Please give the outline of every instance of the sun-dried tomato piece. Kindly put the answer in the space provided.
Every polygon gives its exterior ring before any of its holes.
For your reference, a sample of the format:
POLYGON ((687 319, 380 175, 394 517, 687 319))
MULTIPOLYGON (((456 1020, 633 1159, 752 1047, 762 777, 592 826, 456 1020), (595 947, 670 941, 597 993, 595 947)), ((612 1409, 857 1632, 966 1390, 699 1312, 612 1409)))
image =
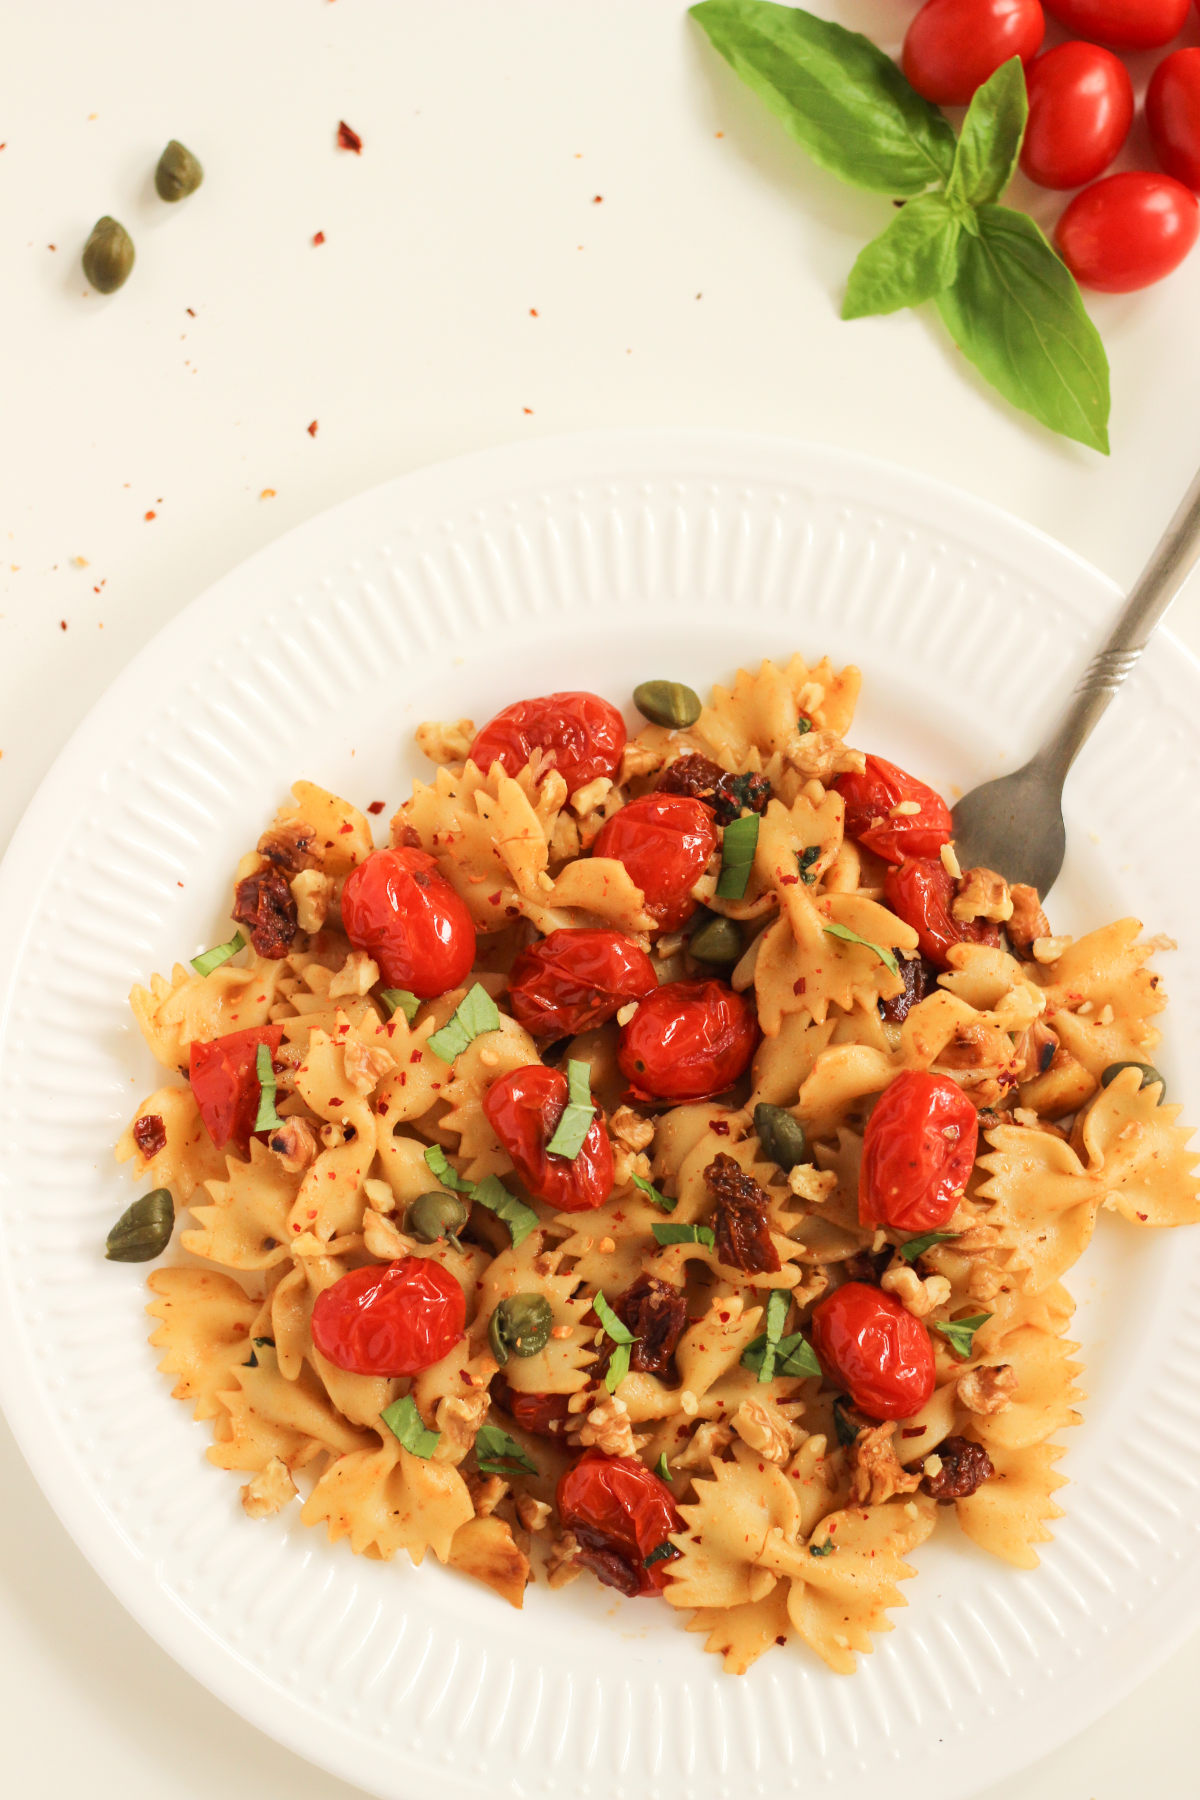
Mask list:
POLYGON ((234 920, 250 928, 251 941, 257 953, 269 959, 277 960, 285 956, 290 948, 298 928, 297 907, 285 876, 275 866, 258 870, 238 883, 235 891, 234 920))
POLYGON ((158 1114, 147 1114, 138 1118, 133 1124, 133 1138, 138 1149, 145 1158, 151 1159, 165 1147, 167 1140, 166 1128, 162 1116, 158 1114))
POLYGON ((593 1573, 602 1584, 612 1587, 627 1597, 635 1597, 643 1592, 641 1577, 627 1558, 607 1547, 601 1534, 590 1532, 587 1528, 576 1525, 572 1528, 579 1545, 575 1560, 593 1573))
POLYGON ((768 1220, 769 1196, 760 1185, 743 1171, 734 1158, 720 1152, 705 1171, 705 1180, 716 1201, 714 1220, 717 1253, 721 1261, 732 1267, 755 1273, 777 1272, 782 1265, 772 1240, 768 1220))
POLYGON ((879 1009, 883 1020, 896 1024, 902 1023, 911 1009, 936 988, 938 970, 933 963, 919 955, 909 956, 898 955, 897 959, 900 972, 905 984, 903 992, 890 1000, 879 1000, 879 1009))
POLYGON ((687 1301, 683 1292, 660 1278, 643 1274, 627 1291, 613 1302, 613 1310, 638 1340, 631 1349, 631 1368, 638 1372, 661 1375, 668 1371, 674 1351, 688 1320, 687 1301))
POLYGON ((762 814, 773 792, 769 779, 760 773, 732 774, 725 772, 715 761, 698 753, 688 753, 670 765, 657 784, 657 792, 678 794, 698 799, 713 808, 718 822, 725 826, 746 810, 762 814))
POLYGON ((936 1452, 942 1467, 936 1475, 925 1475, 922 1481, 922 1491, 939 1502, 949 1502, 968 1497, 996 1473, 985 1447, 959 1435, 950 1435, 938 1446, 936 1452))

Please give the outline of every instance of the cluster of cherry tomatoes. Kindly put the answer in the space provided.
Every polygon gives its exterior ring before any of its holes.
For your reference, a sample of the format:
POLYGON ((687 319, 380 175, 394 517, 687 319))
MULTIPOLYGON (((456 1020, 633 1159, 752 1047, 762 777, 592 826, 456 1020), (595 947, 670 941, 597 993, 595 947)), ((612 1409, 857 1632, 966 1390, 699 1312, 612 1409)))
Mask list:
POLYGON ((1181 34, 1191 0, 1046 0, 1046 8, 1075 38, 1040 54, 1045 28, 1042 0, 926 0, 909 27, 903 50, 903 72, 922 97, 941 105, 965 105, 978 87, 1015 54, 1025 63, 1030 111, 1020 164, 1028 178, 1050 189, 1080 189, 1058 220, 1055 244, 1079 283, 1103 291, 1124 292, 1150 285, 1175 269, 1194 245, 1200 225, 1200 47, 1173 50, 1155 69, 1144 100, 1150 139, 1162 172, 1140 169, 1104 176, 1128 137, 1136 109, 1130 75, 1119 54, 1163 48, 1181 34))

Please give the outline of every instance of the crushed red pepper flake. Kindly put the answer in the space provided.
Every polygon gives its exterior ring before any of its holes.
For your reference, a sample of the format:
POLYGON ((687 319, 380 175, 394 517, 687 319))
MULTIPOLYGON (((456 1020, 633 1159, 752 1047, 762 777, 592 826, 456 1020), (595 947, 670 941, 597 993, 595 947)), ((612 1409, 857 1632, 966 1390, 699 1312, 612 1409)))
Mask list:
POLYGON ((144 515, 144 520, 147 522, 154 520, 157 515, 155 510, 149 508, 144 515))
POLYGON ((599 204, 603 202, 603 196, 598 194, 593 197, 592 204, 599 204))
POLYGON ((529 311, 530 316, 535 318, 539 317, 538 309, 531 307, 529 311))
POLYGON ((68 624, 65 619, 61 619, 59 623, 60 625, 60 629, 65 632, 68 628, 68 624))
POLYGON ((523 414, 531 416, 533 413, 533 408, 524 405, 523 410, 523 414))
POLYGON ((315 438, 318 431, 318 419, 313 419, 306 428, 309 436, 315 438))
POLYGON ((339 148, 361 155, 363 144, 360 135, 355 131, 343 120, 338 122, 337 135, 337 143, 339 148))
POLYGON ((188 306, 185 310, 190 317, 195 318, 196 314, 194 309, 188 306))
POLYGON ((322 245, 327 241, 323 230, 319 230, 313 234, 311 242, 314 247, 322 245))
POLYGON ((382 800, 377 800, 368 804, 366 809, 369 814, 377 816, 385 810, 386 802, 382 800))

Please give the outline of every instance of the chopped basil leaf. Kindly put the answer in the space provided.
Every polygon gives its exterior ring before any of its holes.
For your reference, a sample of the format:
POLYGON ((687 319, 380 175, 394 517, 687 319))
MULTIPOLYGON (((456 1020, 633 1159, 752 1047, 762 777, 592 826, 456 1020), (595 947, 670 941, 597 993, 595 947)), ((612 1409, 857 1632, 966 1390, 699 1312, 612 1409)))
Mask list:
POLYGON ((472 1184, 457 1174, 450 1164, 443 1148, 439 1145, 431 1145, 424 1150, 424 1159, 432 1173, 442 1185, 452 1190, 470 1195, 472 1191, 472 1184))
POLYGON ((809 1545, 809 1552, 810 1556, 823 1558, 833 1553, 836 1547, 832 1539, 827 1538, 823 1543, 809 1545))
POLYGON ((411 1024, 421 1004, 420 999, 410 991, 396 988, 388 988, 380 990, 380 998, 390 1018, 398 1011, 402 1012, 407 1022, 411 1024))
POLYGON ((768 1380, 775 1376, 807 1378, 821 1375, 821 1369, 814 1352, 802 1333, 798 1332, 780 1340, 773 1346, 769 1345, 766 1334, 761 1334, 748 1345, 741 1358, 742 1365, 756 1372, 760 1381, 768 1380), (769 1362, 771 1366, 768 1375, 761 1372, 769 1362))
POLYGON ((767 1298, 765 1332, 755 1339, 742 1356, 744 1366, 757 1369, 758 1381, 763 1382, 769 1381, 775 1373, 776 1353, 790 1305, 790 1298, 786 1289, 772 1289, 767 1298), (750 1361, 752 1351, 756 1353, 754 1359, 750 1361))
POLYGON ((390 1404, 380 1415, 382 1421, 406 1450, 417 1457, 428 1459, 437 1447, 441 1433, 425 1427, 414 1398, 408 1395, 390 1404))
POLYGON ((539 1222, 536 1212, 509 1192, 499 1177, 493 1175, 476 1184, 466 1180, 454 1170, 441 1146, 432 1145, 425 1148, 424 1159, 432 1174, 447 1188, 464 1194, 497 1215, 508 1227, 513 1247, 519 1246, 539 1222))
POLYGON ((911 1238, 899 1247, 899 1255, 911 1265, 928 1250, 937 1244, 956 1239, 961 1233, 942 1230, 933 1230, 911 1238))
POLYGON ((691 1242, 715 1249, 715 1233, 711 1227, 693 1224, 655 1223, 652 1227, 653 1235, 660 1246, 678 1243, 691 1242))
POLYGON ((847 1412, 841 1401, 835 1401, 832 1409, 836 1435, 840 1445, 849 1446, 856 1441, 858 1428, 847 1412))
POLYGON ((643 1567, 648 1568, 660 1561, 678 1556, 680 1552, 669 1541, 665 1541, 653 1549, 644 1560, 643 1567))
POLYGON ((606 1389, 610 1392, 615 1392, 630 1370, 631 1345, 625 1342, 616 1344, 610 1359, 604 1382, 606 1389))
POLYGON ((932 1321, 934 1328, 944 1335, 957 1355, 965 1359, 970 1357, 973 1352, 973 1340, 978 1329, 991 1318, 992 1314, 985 1312, 960 1319, 945 1321, 932 1321))
POLYGON ((660 1480, 668 1484, 671 1478, 665 1451, 660 1454, 655 1470, 660 1480))
POLYGON ((478 1431, 474 1445, 479 1472, 486 1475, 538 1474, 537 1466, 515 1440, 498 1426, 485 1423, 478 1431))
POLYGON ((850 943, 857 944, 870 950, 880 959, 893 975, 899 976, 899 968, 893 952, 862 937, 850 928, 838 923, 833 923, 823 926, 825 933, 850 943))
POLYGON ((499 1029, 501 1024, 501 1016, 495 1002, 479 982, 473 985, 445 1026, 430 1036, 427 1046, 442 1060, 451 1064, 477 1036, 499 1029))
POLYGON ((246 940, 239 929, 231 939, 206 951, 191 959, 191 966, 202 976, 206 976, 229 960, 245 947, 246 940))
POLYGON ((259 1131, 280 1129, 284 1123, 276 1111, 276 1098, 277 1084, 270 1047, 264 1043, 259 1043, 256 1053, 256 1072, 260 1087, 260 1099, 253 1129, 259 1131))
POLYGON ((813 720, 806 714, 802 713, 798 715, 797 726, 797 731, 800 736, 806 735, 813 730, 813 720))
POLYGON ((722 868, 715 890, 718 897, 739 899, 744 897, 754 859, 759 833, 760 819, 756 813, 748 813, 734 820, 725 827, 722 840, 722 868))
POLYGON ((797 854, 797 859, 799 874, 806 885, 813 885, 817 879, 816 875, 812 872, 814 863, 818 860, 821 854, 821 845, 814 845, 797 854))
POLYGON ((614 1343, 630 1345, 638 1340, 615 1313, 606 1299, 602 1291, 595 1295, 592 1305, 606 1334, 614 1343))
POLYGON ((634 1185, 655 1205, 665 1212, 673 1212, 677 1205, 677 1200, 665 1196, 643 1177, 633 1173, 631 1178, 634 1185))
POLYGON ((590 1079, 590 1064, 572 1059, 568 1063, 568 1102, 546 1147, 548 1153, 558 1155, 571 1160, 578 1156, 596 1113, 596 1109, 591 1102, 590 1079))

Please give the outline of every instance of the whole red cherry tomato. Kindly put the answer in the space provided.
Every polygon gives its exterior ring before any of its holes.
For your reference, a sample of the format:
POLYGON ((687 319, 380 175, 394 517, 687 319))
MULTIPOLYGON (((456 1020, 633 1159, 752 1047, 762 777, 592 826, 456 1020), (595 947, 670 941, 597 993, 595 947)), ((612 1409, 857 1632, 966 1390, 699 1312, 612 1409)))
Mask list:
POLYGON ((606 822, 592 845, 594 856, 613 858, 624 864, 636 886, 643 891, 645 908, 666 929, 674 929, 692 916, 698 904, 690 891, 704 871, 718 841, 711 811, 696 799, 683 795, 651 793, 631 801, 606 822))
POLYGON ((755 1009, 748 1000, 719 980, 667 982, 639 1004, 633 1018, 622 1029, 618 1050, 618 1062, 637 1097, 681 1102, 708 1098, 724 1092, 747 1070, 760 1037, 755 1009))
POLYGON ((1109 51, 1091 44, 1070 41, 1039 55, 1027 70, 1028 122, 1020 158, 1021 168, 1030 179, 1054 190, 1079 187, 1096 179, 1113 160, 1128 135, 1134 112, 1133 86, 1124 64, 1109 51))
POLYGON ((1180 33, 1186 20, 1190 0, 1046 0, 1046 9, 1073 33, 1123 51, 1148 49, 1164 45, 1180 33))
POLYGON ((1040 0, 927 0, 911 22, 904 42, 902 62, 904 74, 920 95, 939 105, 964 105, 1003 63, 1018 55, 1026 63, 1036 54, 1044 38, 1045 22, 1040 0))
POLYGON ((1174 51, 1157 66, 1147 91, 1145 105, 1146 117, 1155 154, 1166 172, 1192 189, 1200 189, 1200 47, 1174 51))
POLYGON ((866 1283, 851 1281, 842 1285, 814 1308, 811 1323, 812 1346, 829 1380, 845 1388, 856 1406, 871 1419, 882 1420, 910 1418, 928 1402, 935 1385, 935 1357, 928 1330, 893 1295, 866 1283))
POLYGON ((944 1226, 956 1209, 974 1165, 978 1138, 978 1114, 960 1087, 946 1075, 906 1070, 893 1080, 875 1106, 865 1131, 859 1183, 859 1223, 886 1226, 917 1234, 944 1226))
POLYGON ((546 1150, 568 1101, 568 1079, 558 1070, 534 1063, 512 1071, 492 1084, 483 1100, 483 1110, 522 1182, 533 1196, 560 1211, 579 1212, 596 1209, 608 1197, 614 1181, 611 1145, 602 1115, 597 1112, 574 1160, 546 1150))
POLYGON ((261 1089, 256 1067, 258 1045, 266 1043, 274 1058, 283 1037, 283 1025, 277 1024, 238 1031, 203 1043, 193 1042, 189 1049, 189 1081, 201 1118, 216 1148, 223 1149, 232 1142, 243 1156, 247 1153, 259 1106, 261 1089))
POLYGON ((433 1259, 408 1256, 385 1265, 371 1265, 347 1273, 318 1295, 311 1317, 312 1340, 319 1352, 337 1367, 359 1374, 393 1377, 415 1375, 439 1361, 465 1336, 465 1296, 459 1282, 433 1259))
POLYGON ((1080 192, 1070 203, 1057 224, 1056 243, 1065 263, 1080 284, 1105 292, 1129 292, 1155 283, 1178 267, 1195 243, 1200 227, 1200 204, 1190 189, 1168 176, 1133 170, 1106 177, 1080 192))
POLYGON ((569 1416, 569 1396, 564 1393, 524 1392, 513 1388, 500 1374, 492 1379, 491 1390, 495 1404, 508 1413, 515 1423, 530 1434, 548 1438, 564 1437, 569 1416))
POLYGON ((951 817, 947 805, 934 790, 888 760, 868 754, 863 772, 848 772, 838 777, 835 785, 845 801, 845 833, 892 863, 899 863, 905 856, 934 857, 951 836, 951 817), (920 811, 892 816, 896 805, 917 802, 920 811))
POLYGON ((647 1567, 645 1559, 668 1542, 670 1535, 686 1529, 668 1487, 648 1468, 632 1456, 615 1457, 591 1448, 561 1476, 555 1497, 562 1524, 580 1542, 578 1560, 593 1571, 602 1582, 631 1597, 653 1595, 663 1589, 671 1556, 660 1558, 647 1567))
POLYGON ((343 889, 341 906, 344 928, 354 948, 367 952, 378 964, 384 981, 390 987, 406 989, 421 998, 435 997, 460 984, 475 963, 476 931, 465 903, 438 870, 434 859, 421 848, 401 847, 375 850, 347 876, 343 889))
POLYGON ((884 883, 884 899, 897 916, 917 930, 920 952, 941 969, 949 968, 948 951, 956 944, 966 942, 999 947, 1000 934, 996 924, 981 920, 962 922, 952 918, 953 881, 940 860, 906 857, 899 866, 888 870, 884 883))
POLYGON ((628 735, 621 714, 611 703, 587 691, 572 691, 519 701, 507 706, 478 732, 468 756, 485 774, 496 761, 513 777, 521 772, 536 749, 553 753, 554 765, 572 793, 597 778, 615 776, 628 735))
POLYGON ((644 998, 658 986, 654 965, 644 951, 624 933, 608 929, 558 929, 519 954, 509 976, 509 1005, 518 1023, 533 1035, 557 1037, 571 1035, 607 1022, 629 1001, 644 998))

